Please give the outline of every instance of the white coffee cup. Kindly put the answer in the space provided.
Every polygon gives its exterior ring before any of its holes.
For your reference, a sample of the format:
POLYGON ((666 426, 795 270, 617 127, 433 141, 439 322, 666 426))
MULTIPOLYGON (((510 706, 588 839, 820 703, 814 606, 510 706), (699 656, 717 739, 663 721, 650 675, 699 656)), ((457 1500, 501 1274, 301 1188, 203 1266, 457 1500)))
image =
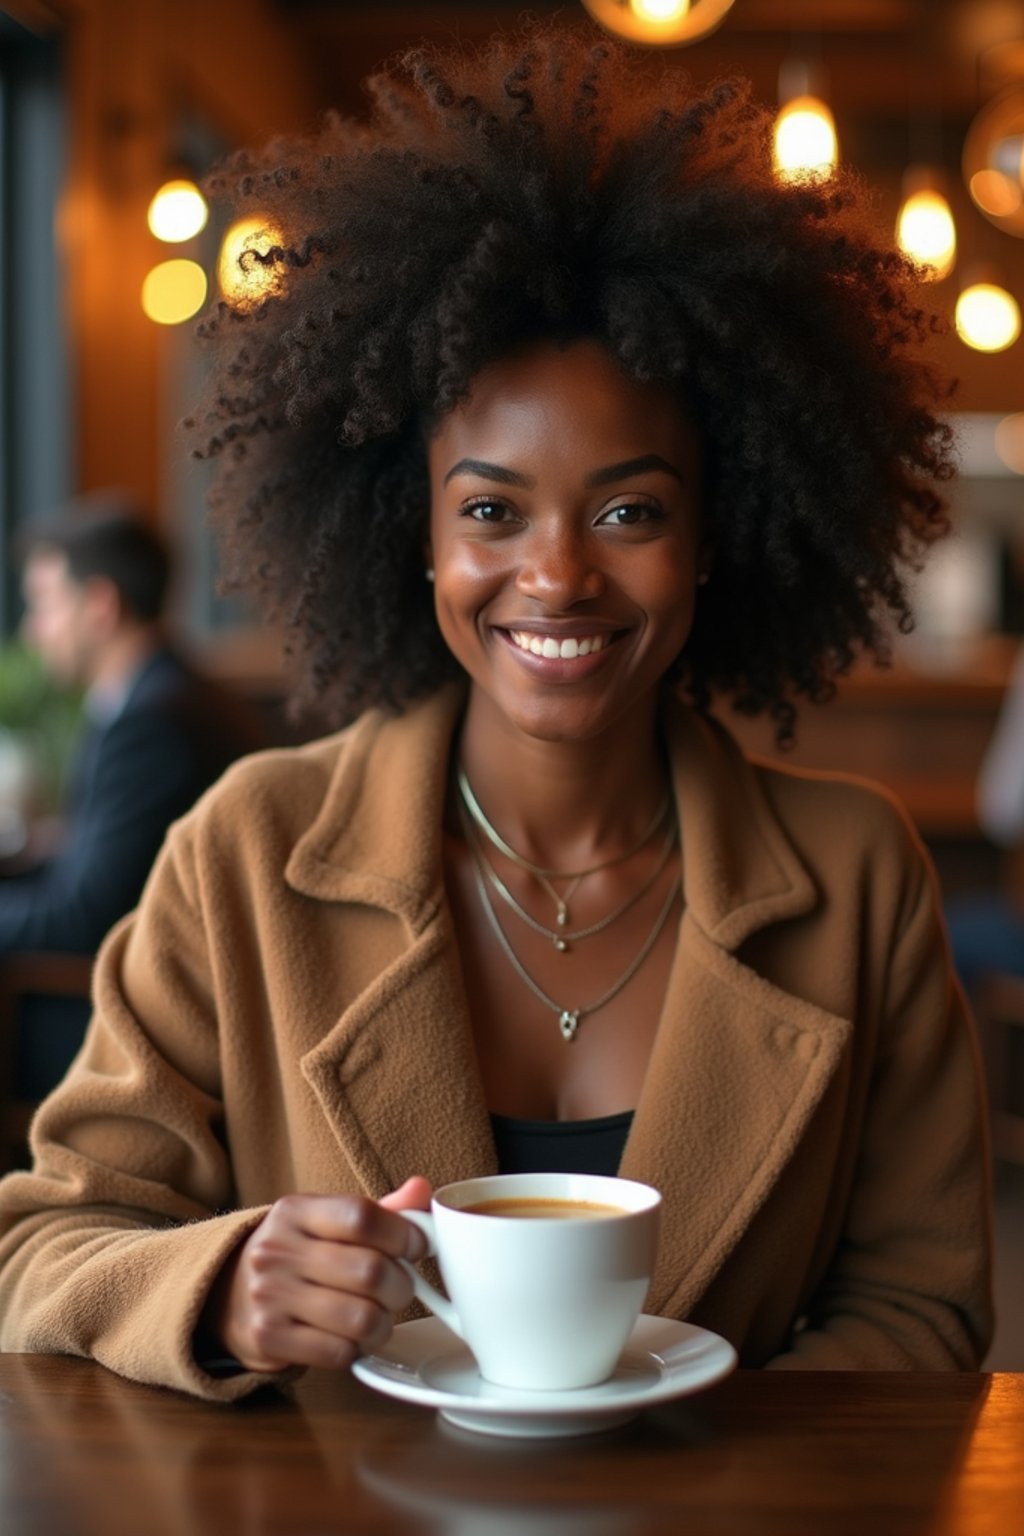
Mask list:
POLYGON ((489 1176, 452 1183, 434 1192, 430 1213, 405 1211, 401 1214, 426 1234, 430 1256, 436 1256, 450 1300, 443 1296, 407 1263, 417 1297, 469 1346, 484 1380, 509 1388, 546 1391, 582 1388, 606 1380, 612 1373, 644 1303, 656 1257, 661 1196, 655 1189, 635 1181, 577 1173, 538 1173, 489 1176), (523 1213, 530 1202, 541 1202, 552 1214, 523 1213), (496 1202, 500 1209, 483 1212, 469 1208, 496 1202))

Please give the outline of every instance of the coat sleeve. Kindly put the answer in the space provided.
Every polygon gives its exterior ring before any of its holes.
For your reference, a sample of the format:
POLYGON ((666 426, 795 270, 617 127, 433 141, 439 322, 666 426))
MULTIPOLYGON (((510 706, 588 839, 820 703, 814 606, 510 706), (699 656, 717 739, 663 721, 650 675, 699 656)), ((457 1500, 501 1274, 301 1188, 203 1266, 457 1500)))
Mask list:
POLYGON ((233 1175, 223 1133, 217 1030, 210 962, 195 897, 188 820, 168 841, 138 912, 120 924, 105 942, 97 965, 94 1015, 83 1048, 62 1085, 44 1102, 32 1126, 33 1171, 9 1174, 0 1184, 0 1349, 17 1352, 64 1353, 94 1358, 129 1378, 223 1400, 239 1397, 269 1378, 249 1373, 218 1380, 201 1369, 192 1353, 192 1340, 209 1287, 230 1251, 262 1219, 266 1209, 234 1211, 233 1175))
POLYGON ((786 1352, 767 1363, 774 1368, 843 1369, 978 1369, 991 1339, 991 1172, 981 1072, 973 1026, 949 960, 932 866, 912 835, 895 828, 893 841, 912 841, 903 864, 904 896, 889 954, 855 1176, 834 1258, 786 1352))

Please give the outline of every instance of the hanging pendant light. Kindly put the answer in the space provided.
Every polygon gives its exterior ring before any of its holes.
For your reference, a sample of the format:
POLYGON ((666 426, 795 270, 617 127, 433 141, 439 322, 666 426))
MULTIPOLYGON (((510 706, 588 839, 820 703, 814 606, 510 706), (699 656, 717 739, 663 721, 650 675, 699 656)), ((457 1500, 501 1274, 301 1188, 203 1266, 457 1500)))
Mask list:
POLYGON ((963 341, 976 350, 992 353, 1005 350, 1017 340, 1021 329, 1021 313, 1016 299, 1003 285, 997 272, 992 267, 977 267, 965 274, 964 285, 956 304, 955 321, 957 331, 963 341))
POLYGON ((201 191, 193 180, 180 177, 164 182, 154 195, 150 203, 147 216, 148 227, 155 237, 167 243, 182 243, 191 239, 205 227, 208 217, 208 207, 201 191))
POLYGON ((824 99, 822 73, 803 60, 788 60, 780 69, 779 86, 780 108, 775 121, 773 140, 773 159, 776 176, 781 180, 824 179, 833 173, 838 163, 838 140, 833 116, 824 99))
POLYGON ((670 46, 692 43, 708 35, 720 25, 732 7, 734 0, 583 0, 584 7, 608 32, 632 42, 654 46, 670 46))
POLYGON ((903 201, 897 218, 896 237, 900 249, 921 267, 923 276, 929 280, 940 280, 949 274, 955 262, 957 243, 955 221, 938 172, 927 166, 913 166, 905 174, 903 184, 903 201))
POLYGON ((161 262, 150 270, 143 283, 140 297, 143 310, 147 317, 155 323, 168 326, 180 324, 190 319, 202 308, 207 296, 207 280, 205 270, 193 260, 175 259, 161 262))

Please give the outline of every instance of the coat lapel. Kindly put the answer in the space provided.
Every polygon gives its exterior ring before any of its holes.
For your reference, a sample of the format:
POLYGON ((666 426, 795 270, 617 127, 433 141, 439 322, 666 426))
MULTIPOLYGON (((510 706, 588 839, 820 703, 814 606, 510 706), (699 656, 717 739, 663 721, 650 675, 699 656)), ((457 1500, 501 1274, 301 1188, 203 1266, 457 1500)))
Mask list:
POLYGON ((717 724, 686 711, 671 710, 666 725, 684 853, 685 913, 655 1045, 620 1172, 657 1186, 663 1192, 663 1264, 652 1285, 648 1306, 658 1313, 686 1316, 726 1259, 785 1168, 840 1061, 852 1024, 776 987, 742 963, 735 953, 744 940, 767 924, 796 919, 812 911, 818 899, 814 883, 766 799, 760 781, 729 736, 717 724), (683 1274, 679 1269, 679 1254, 689 1257, 683 1274))
POLYGON ((286 871, 288 883, 309 897, 358 907, 372 947, 383 959, 373 982, 351 1000, 333 1029, 303 1058, 302 1068, 346 1157, 367 1193, 377 1199, 413 1173, 424 1173, 435 1186, 496 1168, 496 1157, 474 1049, 457 950, 443 887, 441 840, 448 760, 462 693, 452 688, 396 719, 373 713, 352 728, 318 817, 294 849, 286 871))
POLYGON ((436 1186, 496 1169, 496 1156, 473 1044, 459 966, 446 914, 442 912, 347 1009, 329 1035, 303 1059, 302 1070, 317 1094, 330 1125, 366 1192, 377 1199, 415 1172, 425 1175, 436 1186))
POLYGON ((620 1173, 653 1185, 663 1192, 662 1263, 652 1285, 647 1309, 663 1315, 687 1316, 735 1246, 785 1168, 838 1065, 851 1028, 850 1023, 779 990, 710 941, 687 912, 655 1046, 620 1173), (682 1274, 678 1256, 687 1256, 682 1274))

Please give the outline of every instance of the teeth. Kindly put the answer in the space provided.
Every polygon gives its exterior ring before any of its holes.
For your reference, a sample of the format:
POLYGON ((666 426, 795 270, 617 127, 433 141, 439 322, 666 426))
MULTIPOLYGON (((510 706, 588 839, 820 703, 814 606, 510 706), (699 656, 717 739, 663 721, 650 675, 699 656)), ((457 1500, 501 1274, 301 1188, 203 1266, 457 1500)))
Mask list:
POLYGON ((567 638, 560 642, 551 636, 542 638, 538 635, 515 631, 510 631, 513 642, 521 649, 528 651, 533 655, 554 659, 569 659, 586 656, 601 650, 605 643, 605 637, 601 635, 581 638, 567 638))

